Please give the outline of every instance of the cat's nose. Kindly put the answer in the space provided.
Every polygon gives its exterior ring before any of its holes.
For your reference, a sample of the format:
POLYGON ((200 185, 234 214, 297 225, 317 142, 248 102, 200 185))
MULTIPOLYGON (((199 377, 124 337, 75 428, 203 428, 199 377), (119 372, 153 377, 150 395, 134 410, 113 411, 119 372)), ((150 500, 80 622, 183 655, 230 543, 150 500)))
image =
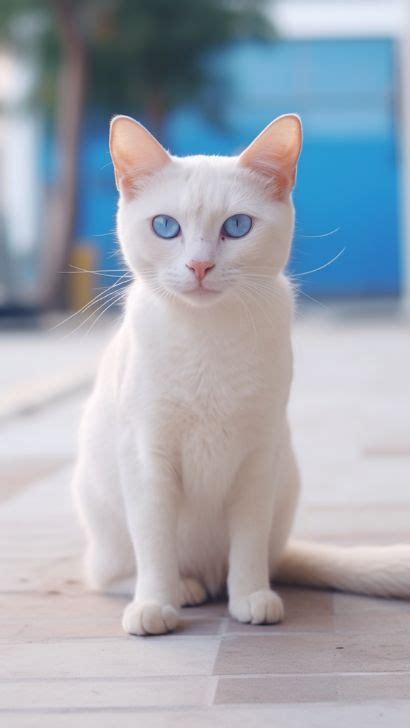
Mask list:
POLYGON ((196 274, 195 275, 198 282, 201 282, 209 271, 215 267, 215 264, 210 261, 200 261, 192 260, 185 265, 196 274))

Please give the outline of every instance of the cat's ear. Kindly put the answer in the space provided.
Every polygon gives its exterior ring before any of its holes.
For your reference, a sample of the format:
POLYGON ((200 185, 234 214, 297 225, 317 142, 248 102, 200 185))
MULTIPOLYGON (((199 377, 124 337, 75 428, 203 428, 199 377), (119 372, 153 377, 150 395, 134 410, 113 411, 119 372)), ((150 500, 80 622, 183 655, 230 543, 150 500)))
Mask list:
POLYGON ((259 173, 265 177, 269 186, 277 197, 282 198, 289 194, 295 183, 297 166, 302 144, 302 126, 300 118, 295 114, 287 114, 279 117, 269 124, 259 135, 244 151, 239 158, 239 163, 259 173))
POLYGON ((130 117, 121 115, 113 118, 110 127, 110 150, 115 170, 115 177, 118 190, 128 197, 136 190, 143 179, 153 174, 171 161, 170 155, 145 127, 130 117))

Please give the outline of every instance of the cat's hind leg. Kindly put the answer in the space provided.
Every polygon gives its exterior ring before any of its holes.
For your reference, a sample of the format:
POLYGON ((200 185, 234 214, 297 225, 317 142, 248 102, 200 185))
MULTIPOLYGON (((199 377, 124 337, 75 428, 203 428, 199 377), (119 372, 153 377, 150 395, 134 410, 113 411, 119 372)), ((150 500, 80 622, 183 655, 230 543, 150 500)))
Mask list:
POLYGON ((111 479, 119 476, 110 469, 99 468, 94 465, 92 469, 81 461, 77 466, 74 478, 74 490, 76 506, 86 539, 86 547, 83 565, 84 579, 86 584, 91 590, 115 594, 131 594, 135 587, 135 557, 126 521, 122 502, 119 495, 114 495, 111 479))
POLYGON ((199 580, 193 577, 182 577, 180 582, 181 602, 181 606, 197 606, 202 604, 207 601, 208 596, 205 588, 199 580))
POLYGON ((131 566, 125 565, 123 561, 134 560, 132 550, 128 552, 128 545, 115 537, 110 540, 109 547, 106 540, 102 542, 94 538, 89 542, 84 558, 84 580, 90 590, 115 595, 130 595, 134 592, 136 577, 135 569, 131 566))

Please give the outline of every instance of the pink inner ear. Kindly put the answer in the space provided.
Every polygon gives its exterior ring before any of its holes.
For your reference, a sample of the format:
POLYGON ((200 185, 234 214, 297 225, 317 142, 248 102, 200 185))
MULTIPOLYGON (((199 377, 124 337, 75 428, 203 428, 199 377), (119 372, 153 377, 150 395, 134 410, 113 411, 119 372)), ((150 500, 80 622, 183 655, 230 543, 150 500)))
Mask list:
POLYGON ((115 169, 117 187, 124 195, 128 196, 136 191, 141 185, 144 179, 158 171, 172 160, 170 156, 158 141, 141 124, 128 117, 120 116, 114 118, 111 124, 110 135, 110 149, 115 169))
POLYGON ((258 173, 264 178, 266 188, 270 190, 273 195, 279 199, 282 199, 290 193, 295 183, 296 173, 296 167, 287 168, 287 166, 273 158, 267 158, 265 157, 260 159, 254 158, 250 165, 245 161, 241 163, 258 173))
POLYGON ((294 115, 280 117, 269 125, 242 154, 239 159, 241 164, 259 173, 265 178, 267 186, 272 189, 273 194, 279 198, 283 198, 291 192, 295 182, 297 164, 301 148, 302 138, 301 124, 299 118, 294 115))

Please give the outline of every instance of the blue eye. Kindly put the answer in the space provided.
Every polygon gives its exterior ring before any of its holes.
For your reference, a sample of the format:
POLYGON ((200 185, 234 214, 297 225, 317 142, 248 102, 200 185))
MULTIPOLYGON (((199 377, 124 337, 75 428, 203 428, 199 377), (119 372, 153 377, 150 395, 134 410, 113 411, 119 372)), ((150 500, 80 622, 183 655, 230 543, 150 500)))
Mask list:
POLYGON ((154 217, 152 221, 152 227, 154 231, 159 237, 169 239, 177 237, 180 232, 180 227, 179 223, 175 219, 170 216, 166 215, 159 215, 154 217))
POLYGON ((229 237, 235 238, 239 238, 244 236, 249 233, 252 226, 252 219, 249 215, 243 214, 237 214, 230 217, 223 223, 222 230, 222 234, 225 234, 229 237))

